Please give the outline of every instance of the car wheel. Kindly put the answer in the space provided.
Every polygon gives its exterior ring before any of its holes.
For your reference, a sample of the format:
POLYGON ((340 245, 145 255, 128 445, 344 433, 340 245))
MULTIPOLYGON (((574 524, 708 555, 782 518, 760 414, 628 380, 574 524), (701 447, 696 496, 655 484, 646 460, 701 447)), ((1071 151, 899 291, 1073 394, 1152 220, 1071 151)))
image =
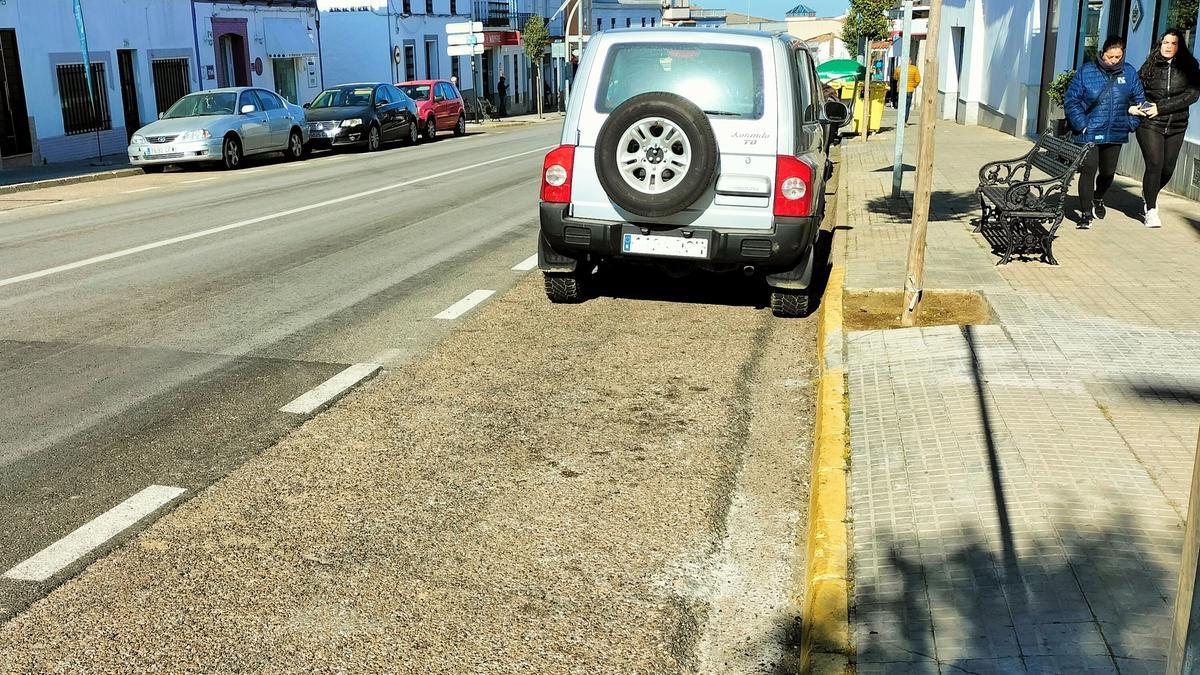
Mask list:
POLYGON ((285 153, 286 158, 290 161, 296 161, 302 159, 305 154, 305 150, 301 134, 296 130, 292 130, 289 137, 288 147, 285 153))
POLYGON ((241 168, 243 157, 242 145, 236 136, 230 136, 225 139, 222 148, 222 165, 227 170, 235 170, 241 168))
POLYGON ((456 124, 454 131, 455 136, 461 137, 466 135, 466 124, 465 115, 460 115, 456 124))
POLYGON ((601 185, 612 202, 626 211, 644 217, 660 217, 676 214, 697 201, 709 188, 716 177, 718 154, 717 141, 707 117, 695 104, 678 95, 662 92, 652 92, 633 97, 616 108, 601 127, 596 145, 595 166, 601 185))
POLYGON ((407 145, 416 145, 419 141, 419 127, 415 119, 409 125, 409 131, 407 139, 407 145))
POLYGON ((142 169, 144 173, 149 174, 159 174, 164 172, 166 165, 158 164, 152 165, 142 165, 142 169))
POLYGON ((770 301, 773 314, 778 317, 789 318, 807 317, 810 312, 810 292, 806 290, 778 289, 771 289, 770 301))
POLYGON ((545 293, 550 301, 557 304, 569 304, 583 302, 586 298, 586 289, 585 278, 577 273, 555 273, 543 272, 545 293))
POLYGON ((369 128, 367 143, 367 150, 370 152, 377 152, 382 146, 382 138, 379 126, 373 125, 369 128))
POLYGON ((426 140, 431 142, 437 140, 436 120, 431 115, 426 122, 424 133, 426 140))

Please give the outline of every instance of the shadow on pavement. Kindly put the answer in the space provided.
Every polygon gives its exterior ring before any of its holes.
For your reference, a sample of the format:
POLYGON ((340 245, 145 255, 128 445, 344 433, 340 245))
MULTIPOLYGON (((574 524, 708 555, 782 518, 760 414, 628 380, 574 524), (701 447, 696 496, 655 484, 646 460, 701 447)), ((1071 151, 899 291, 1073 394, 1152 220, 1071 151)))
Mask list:
MULTIPOLYGON (((979 214, 978 200, 973 192, 962 192, 943 190, 936 190, 931 193, 930 204, 930 221, 966 220, 979 214)), ((899 199, 893 199, 889 196, 876 197, 867 201, 866 208, 873 213, 890 216, 901 222, 910 222, 912 214, 912 191, 904 191, 899 199)))
MULTIPOLYGON (((1146 547, 1147 532, 1135 513, 1116 506, 1099 513, 1074 505, 1055 505, 1039 498, 1032 514, 1019 498, 1016 528, 1005 486, 1022 494, 1031 488, 1004 476, 997 440, 998 430, 988 406, 987 380, 974 326, 962 329, 970 358, 970 376, 978 407, 978 434, 963 429, 964 437, 982 437, 992 494, 965 491, 953 497, 953 507, 941 497, 936 508, 917 503, 911 525, 898 516, 875 536, 874 552, 856 561, 855 618, 859 672, 875 672, 876 664, 888 664, 887 671, 942 672, 1119 672, 1128 667, 1154 669, 1163 629, 1168 636, 1175 572, 1160 565, 1146 547), (1086 520, 1076 521, 1072 513, 1085 513, 1086 520), (960 523, 951 522, 959 513, 966 516, 960 523)), ((1183 390, 1175 397, 1200 402, 1200 391, 1183 390)), ((1154 398, 1171 394, 1156 386, 1154 398)), ((1113 503, 1098 494, 1098 504, 1113 503)))
POLYGON ((1117 512, 1104 527, 1058 523, 1058 534, 1049 532, 1024 543, 1021 554, 1008 563, 996 549, 992 535, 976 527, 963 527, 954 537, 962 543, 944 550, 923 551, 916 541, 887 532, 878 537, 879 550, 886 551, 880 585, 860 578, 856 590, 855 622, 859 627, 857 650, 860 673, 865 664, 912 664, 911 672, 927 672, 916 664, 939 664, 944 672, 1119 672, 1119 663, 1137 652, 1144 667, 1156 661, 1145 657, 1146 637, 1157 628, 1169 631, 1172 572, 1139 555, 1138 526, 1132 513, 1117 512), (1134 574, 1156 586, 1154 593, 1133 592, 1120 580, 1134 574))

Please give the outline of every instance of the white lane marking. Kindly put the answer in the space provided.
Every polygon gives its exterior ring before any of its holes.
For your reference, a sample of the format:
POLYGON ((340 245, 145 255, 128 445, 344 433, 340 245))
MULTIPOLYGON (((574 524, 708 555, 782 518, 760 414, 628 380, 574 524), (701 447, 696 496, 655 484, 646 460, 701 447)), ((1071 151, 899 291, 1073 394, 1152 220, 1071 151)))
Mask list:
POLYGON ((162 187, 160 186, 152 186, 148 187, 131 190, 123 191, 122 190, 122 194, 133 194, 148 191, 159 189, 162 187))
POLYGON ((183 242, 321 208, 397 189, 525 156, 543 152, 557 146, 546 146, 540 148, 437 173, 353 194, 237 222, 126 249, 42 270, 0 280, 0 287, 36 279, 183 242))
POLYGON ((435 319, 452 320, 458 318, 494 294, 494 290, 476 290, 465 297, 434 317, 435 319))
POLYGON ((217 180, 220 177, 207 177, 209 178, 204 178, 182 181, 181 184, 192 184, 205 182, 217 180))
POLYGON ((55 202, 53 205, 63 205, 77 203, 81 202, 86 201, 91 198, 77 198, 75 199, 67 200, 55 202))
POLYGON ((372 363, 352 365, 289 403, 279 410, 282 412, 307 415, 339 396, 364 379, 378 372, 381 368, 380 364, 372 363))
POLYGON ((186 492, 184 488, 152 485, 141 491, 4 573, 3 578, 20 581, 43 582, 139 521, 186 492))
POLYGON ((530 271, 536 268, 538 264, 538 255, 534 254, 510 269, 514 271, 530 271))

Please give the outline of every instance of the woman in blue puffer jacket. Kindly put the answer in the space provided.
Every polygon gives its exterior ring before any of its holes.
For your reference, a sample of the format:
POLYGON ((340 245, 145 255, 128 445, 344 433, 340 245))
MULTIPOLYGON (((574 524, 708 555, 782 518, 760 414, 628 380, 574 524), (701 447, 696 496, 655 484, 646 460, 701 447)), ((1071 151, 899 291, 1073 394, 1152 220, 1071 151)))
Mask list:
POLYGON ((1096 145, 1084 161, 1080 171, 1079 192, 1081 217, 1078 225, 1079 229, 1089 229, 1093 220, 1105 218, 1104 196, 1114 180, 1121 145, 1127 142, 1130 132, 1136 130, 1145 112, 1141 107, 1146 99, 1137 71, 1125 61, 1125 41, 1117 36, 1109 36, 1095 62, 1084 63, 1071 81, 1065 99, 1065 107, 1068 120, 1079 142, 1091 142, 1096 145))

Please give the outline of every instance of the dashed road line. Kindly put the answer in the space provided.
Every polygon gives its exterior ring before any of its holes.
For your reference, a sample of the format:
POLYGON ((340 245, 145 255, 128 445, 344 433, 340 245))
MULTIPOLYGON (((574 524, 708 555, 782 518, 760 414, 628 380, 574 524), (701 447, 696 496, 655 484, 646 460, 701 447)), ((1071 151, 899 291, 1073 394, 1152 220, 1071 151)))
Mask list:
POLYGON ((184 181, 181 181, 181 184, 192 184, 218 180, 219 177, 206 177, 208 178, 203 178, 184 181))
POLYGON ((279 410, 282 412, 303 415, 309 415, 345 394, 348 390, 365 379, 376 374, 381 368, 381 364, 371 363, 352 365, 289 403, 279 410))
POLYGON ((494 294, 494 290, 476 290, 471 293, 434 317, 435 319, 450 320, 457 319, 494 294))
POLYGON ((530 271, 536 268, 538 264, 538 255, 534 254, 510 269, 514 271, 530 271))
POLYGON ((146 187, 132 190, 122 191, 122 194, 132 194, 154 190, 160 189, 163 186, 149 186, 151 187, 146 187))
POLYGON ((15 284, 120 258, 178 243, 318 209, 405 187, 535 154, 542 153, 555 146, 543 147, 432 174, 373 189, 233 223, 109 253, 78 261, 9 278, 0 279, 0 286, 15 284))
POLYGON ((3 574, 3 578, 18 581, 40 582, 45 581, 152 513, 186 492, 185 488, 152 485, 122 502, 3 574))

